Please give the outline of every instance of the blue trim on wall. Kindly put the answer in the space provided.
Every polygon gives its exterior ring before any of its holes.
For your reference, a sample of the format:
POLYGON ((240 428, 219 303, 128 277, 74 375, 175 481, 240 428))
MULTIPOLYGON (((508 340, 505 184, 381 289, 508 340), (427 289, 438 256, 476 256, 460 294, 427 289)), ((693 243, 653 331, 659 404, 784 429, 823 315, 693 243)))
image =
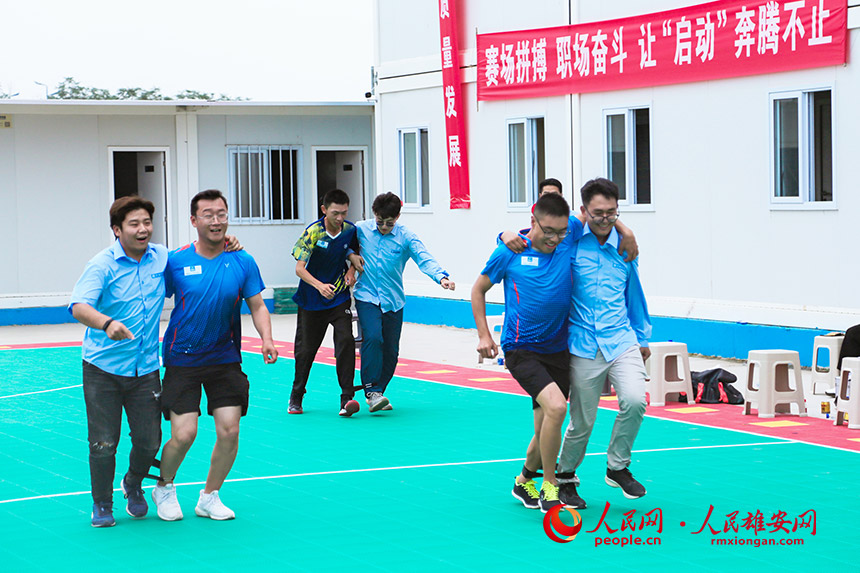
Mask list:
POLYGON ((55 324, 72 323, 77 322, 72 316, 67 307, 35 307, 33 308, 0 309, 0 326, 19 325, 55 324))
MULTIPOLYGON (((68 311, 67 307, 35 307, 31 308, 9 309, 0 309, 0 326, 76 323, 76 321, 68 311)), ((274 313, 274 299, 263 299, 270 313, 274 313)), ((241 314, 251 314, 246 304, 243 300, 241 314)))
MULTIPOLYGON (((826 334, 828 330, 775 326, 745 323, 671 317, 652 316, 652 341, 684 341, 691 353, 729 358, 746 359, 750 350, 776 348, 799 351, 802 366, 811 366, 814 336, 826 334)), ((475 327, 469 301, 412 296, 407 296, 404 317, 404 321, 422 324, 449 326, 468 329, 475 327)), ((74 319, 65 307, 35 307, 37 308, 0 309, 0 326, 18 325, 75 323, 74 319)), ((503 314, 504 305, 496 303, 487 303, 487 316, 503 314)), ((264 299, 265 303, 270 312, 274 312, 274 299, 264 299)), ((251 313, 243 300, 241 313, 246 314, 251 313)))
MULTIPOLYGON (((685 342, 691 353, 728 358, 746 359, 750 350, 769 349, 798 350, 802 366, 810 366, 812 362, 812 351, 815 336, 826 334, 827 330, 763 325, 746 323, 671 317, 652 316, 652 340, 685 342)), ((411 296, 407 296, 404 317, 405 321, 423 324, 475 328, 470 302, 465 301, 411 296)), ((504 310, 503 304, 487 303, 487 316, 502 314, 504 310)))

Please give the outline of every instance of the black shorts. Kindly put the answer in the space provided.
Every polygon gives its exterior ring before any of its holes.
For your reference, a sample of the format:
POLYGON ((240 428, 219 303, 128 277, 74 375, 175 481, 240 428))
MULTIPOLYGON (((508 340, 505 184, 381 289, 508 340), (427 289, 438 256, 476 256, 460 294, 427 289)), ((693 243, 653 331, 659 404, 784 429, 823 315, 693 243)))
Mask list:
POLYGON ((249 382, 247 376, 241 371, 241 363, 235 363, 192 367, 168 366, 163 379, 161 401, 164 418, 168 421, 171 410, 179 415, 196 411, 200 416, 201 387, 206 390, 208 415, 212 415, 215 409, 230 406, 242 406, 242 417, 247 414, 249 399, 249 382))
POLYGON ((569 396, 570 378, 570 355, 567 350, 549 354, 544 354, 522 349, 514 349, 505 352, 505 364, 514 378, 519 384, 532 398, 533 408, 539 408, 536 398, 543 389, 553 382, 557 384, 566 400, 569 396))

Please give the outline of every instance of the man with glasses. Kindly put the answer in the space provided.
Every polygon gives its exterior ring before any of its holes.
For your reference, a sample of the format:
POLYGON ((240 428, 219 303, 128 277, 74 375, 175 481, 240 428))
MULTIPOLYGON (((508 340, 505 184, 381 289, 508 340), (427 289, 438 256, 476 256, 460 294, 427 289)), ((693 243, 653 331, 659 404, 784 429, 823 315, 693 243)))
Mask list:
POLYGON ((537 200, 531 218, 531 229, 522 237, 528 247, 519 255, 501 244, 496 248, 473 286, 471 294, 472 308, 479 335, 478 351, 483 358, 493 358, 499 353, 486 321, 486 294, 495 283, 504 282, 505 317, 501 340, 507 368, 520 385, 532 398, 534 429, 521 473, 516 477, 512 495, 528 508, 539 509, 545 513, 560 503, 556 472, 556 461, 561 443, 561 433, 569 387, 568 318, 572 281, 570 270, 570 250, 582 233, 582 225, 569 215, 571 210, 561 194, 547 193, 537 200), (542 466, 543 470, 543 483, 538 493, 534 480, 542 466))
POLYGON ((355 354, 355 341, 352 330, 351 298, 349 288, 354 281, 355 270, 347 267, 347 258, 357 262, 358 244, 355 225, 347 220, 349 197, 343 190, 333 189, 324 195, 321 209, 323 216, 306 228, 295 244, 292 254, 296 261, 296 273, 301 281, 293 298, 298 307, 294 352, 295 372, 288 410, 288 414, 303 414, 302 403, 312 365, 329 325, 333 327, 334 350, 337 377, 341 389, 339 415, 348 418, 361 408, 354 398, 355 354))
POLYGON ((582 212, 587 222, 582 237, 572 249, 571 260, 574 284, 571 300, 568 346, 571 356, 570 419, 565 435, 558 467, 561 501, 570 507, 585 508, 587 503, 577 494, 576 486, 580 483, 574 472, 582 462, 595 421, 602 388, 607 377, 615 388, 619 406, 608 448, 605 481, 609 486, 621 488, 626 499, 635 499, 645 495, 646 490, 629 472, 632 447, 644 417, 646 406, 644 361, 651 355, 647 343, 651 333, 650 319, 644 294, 639 278, 637 261, 625 262, 618 253, 619 235, 615 227, 618 219, 618 187, 603 177, 586 182, 581 190, 582 212))
POLYGON ((255 327, 262 341, 261 352, 266 364, 274 363, 278 356, 272 337, 270 316, 262 297, 264 286, 257 264, 246 251, 224 252, 224 238, 228 225, 227 201, 219 190, 207 190, 197 194, 191 201, 191 223, 197 229, 198 241, 170 253, 165 274, 166 296, 175 295, 175 303, 164 338, 162 353, 166 369, 162 395, 162 412, 171 425, 171 438, 163 447, 161 462, 161 478, 152 493, 159 517, 169 522, 183 518, 173 482, 180 465, 196 437, 202 389, 206 391, 208 411, 215 421, 216 437, 205 487, 201 490, 195 512, 198 516, 219 520, 234 519, 235 513, 221 502, 219 492, 236 458, 241 417, 247 414, 249 399, 249 382, 241 367, 241 300, 247 303, 255 327))
POLYGON ((410 258, 418 265, 419 269, 445 289, 454 291, 456 285, 430 254, 416 234, 398 222, 402 205, 399 197, 389 192, 377 196, 371 206, 375 220, 365 220, 356 224, 363 265, 359 265, 360 274, 354 293, 362 333, 361 356, 361 377, 370 411, 391 410, 392 406, 384 394, 397 366, 405 297, 402 277, 406 263, 410 258))

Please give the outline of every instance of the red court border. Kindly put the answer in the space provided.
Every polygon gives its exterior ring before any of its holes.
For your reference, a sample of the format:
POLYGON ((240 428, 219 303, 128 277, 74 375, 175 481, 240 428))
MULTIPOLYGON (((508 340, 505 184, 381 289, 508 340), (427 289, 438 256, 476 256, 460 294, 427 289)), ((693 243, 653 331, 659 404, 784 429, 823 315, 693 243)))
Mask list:
MULTIPOLYGON (((673 403, 662 407, 648 406, 646 416, 723 429, 732 430, 779 439, 789 440, 852 451, 860 452, 860 432, 848 430, 846 426, 836 427, 832 420, 792 415, 778 415, 772 419, 761 419, 754 415, 744 416, 742 405, 712 404, 695 405, 713 410, 708 412, 691 413, 680 411, 691 406, 681 403, 673 403), (802 424, 785 427, 762 427, 755 423, 784 421, 802 424)), ((402 358, 395 372, 397 376, 464 387, 521 395, 527 395, 508 372, 435 363, 402 358)), ((31 349, 81 346, 81 342, 54 342, 46 343, 0 345, 0 349, 31 349)), ((242 337, 242 350, 246 352, 259 352, 261 342, 260 338, 242 337)), ((316 357, 316 362, 334 364, 333 348, 321 347, 316 357)), ((276 341, 276 347, 282 356, 293 358, 293 343, 276 341)), ((601 408, 618 410, 616 402, 611 398, 601 400, 601 408)), ((814 402, 808 402, 808 407, 815 407, 814 402)))

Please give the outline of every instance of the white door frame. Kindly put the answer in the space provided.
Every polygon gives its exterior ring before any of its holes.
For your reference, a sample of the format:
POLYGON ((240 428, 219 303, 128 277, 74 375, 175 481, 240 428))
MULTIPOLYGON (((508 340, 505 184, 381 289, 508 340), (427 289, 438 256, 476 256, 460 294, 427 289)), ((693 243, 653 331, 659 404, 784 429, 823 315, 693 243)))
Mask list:
POLYGON ((108 146, 108 175, 109 205, 115 201, 113 152, 163 152, 165 164, 164 168, 165 178, 165 208, 166 226, 165 230, 167 243, 175 242, 176 238, 176 232, 172 215, 171 200, 172 195, 171 184, 171 167, 170 146, 108 146))
POLYGON ((354 214, 350 214, 350 220, 357 222, 370 217, 370 207, 372 203, 372 199, 369 195, 370 191, 369 178, 368 157, 369 147, 357 145, 333 145, 329 146, 311 146, 312 164, 311 174, 314 203, 313 213, 315 213, 314 220, 319 218, 319 205, 316 205, 318 192, 317 177, 317 151, 362 151, 363 175, 363 186, 364 210, 358 218, 354 214))

